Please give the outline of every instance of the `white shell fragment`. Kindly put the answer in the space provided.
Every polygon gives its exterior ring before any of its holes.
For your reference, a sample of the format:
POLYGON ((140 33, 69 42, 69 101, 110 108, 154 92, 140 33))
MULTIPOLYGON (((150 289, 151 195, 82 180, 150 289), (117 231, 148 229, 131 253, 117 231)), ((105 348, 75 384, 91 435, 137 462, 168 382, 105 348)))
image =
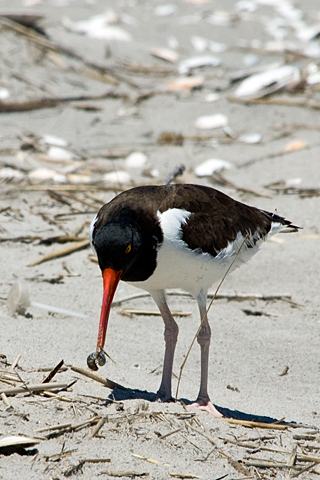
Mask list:
POLYGON ((187 91, 192 89, 193 88, 199 87, 203 84, 204 80, 204 78, 200 76, 196 76, 198 77, 181 77, 174 80, 173 80, 166 85, 165 90, 169 92, 180 91, 187 91))
POLYGON ((176 63, 179 57, 178 53, 173 50, 165 48, 157 48, 151 50, 151 54, 156 57, 170 63, 176 63))
POLYGON ((10 93, 8 89, 4 88, 0 88, 0 100, 6 100, 10 95, 10 93))
POLYGON ((46 134, 40 139, 40 143, 44 143, 45 144, 54 146, 59 147, 66 147, 68 144, 68 142, 64 139, 54 135, 49 134, 46 134))
POLYGON ((57 146, 50 146, 49 150, 48 148, 47 156, 52 159, 59 160, 69 160, 73 158, 73 153, 68 150, 64 148, 57 146))
POLYGON ((122 185, 127 185, 131 183, 131 177, 129 173, 125 171, 114 171, 103 175, 102 179, 105 183, 109 184, 122 185))
POLYGON ((231 20, 231 16, 229 12, 227 11, 216 11, 211 15, 206 18, 206 19, 210 24, 220 26, 227 26, 229 25, 231 20))
POLYGON ((211 55, 203 55, 205 56, 201 56, 191 57, 185 60, 181 61, 178 67, 178 70, 179 74, 184 75, 189 74, 192 69, 209 66, 214 67, 221 65, 221 59, 215 56, 211 55))
POLYGON ((84 21, 74 22, 67 17, 64 17, 62 20, 63 26, 67 29, 71 31, 84 34, 92 38, 109 40, 124 41, 131 41, 131 35, 123 29, 117 26, 109 25, 115 21, 110 21, 110 15, 107 11, 106 13, 94 16, 84 21))
POLYGON ((23 178, 24 178, 25 175, 19 170, 14 169, 10 167, 5 167, 1 169, 0 170, 0 178, 9 180, 12 179, 19 180, 23 178))
POLYGON ((232 168, 232 165, 228 162, 224 160, 218 159, 209 159, 197 166, 194 170, 195 174, 199 177, 209 176, 224 169, 228 169, 232 168))
POLYGON ((36 445, 40 443, 40 441, 34 438, 23 436, 6 436, 8 437, 1 438, 0 441, 0 449, 5 448, 17 446, 18 447, 30 447, 36 445))
POLYGON ((66 178, 65 175, 60 174, 55 171, 51 169, 43 168, 38 168, 33 170, 28 174, 28 178, 31 180, 36 181, 42 181, 51 180, 57 183, 62 183, 66 182, 66 178))
POLYGON ((127 168, 141 168, 146 164, 147 160, 147 156, 142 152, 133 152, 125 159, 125 164, 127 168))
POLYGON ((213 129, 221 127, 228 125, 228 119, 226 115, 222 114, 215 114, 213 115, 207 115, 198 117, 196 121, 195 122, 194 126, 199 129, 213 129))
POLYGON ((239 136, 238 140, 244 143, 249 144, 253 144, 260 143, 262 139, 262 135, 258 133, 254 133, 252 134, 246 134, 239 136))
POLYGON ((156 16, 162 17, 166 17, 171 15, 174 14, 177 8, 176 5, 172 4, 166 4, 162 5, 158 5, 155 9, 154 12, 156 16))
POLYGON ((259 98, 274 92, 283 88, 285 88, 289 90, 294 88, 300 81, 301 77, 299 69, 296 67, 287 65, 282 67, 271 70, 261 73, 253 75, 243 81, 235 92, 235 96, 239 98, 259 98))

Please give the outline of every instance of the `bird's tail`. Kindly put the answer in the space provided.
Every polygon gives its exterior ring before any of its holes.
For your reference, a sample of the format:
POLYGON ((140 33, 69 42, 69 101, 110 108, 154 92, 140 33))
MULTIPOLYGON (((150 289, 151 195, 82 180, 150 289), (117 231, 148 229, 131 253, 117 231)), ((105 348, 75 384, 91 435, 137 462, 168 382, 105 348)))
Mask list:
POLYGON ((287 233, 298 232, 302 227, 297 226, 292 223, 292 222, 274 213, 269 212, 267 211, 263 211, 272 221, 272 225, 271 230, 269 233, 273 234, 274 233, 287 233))

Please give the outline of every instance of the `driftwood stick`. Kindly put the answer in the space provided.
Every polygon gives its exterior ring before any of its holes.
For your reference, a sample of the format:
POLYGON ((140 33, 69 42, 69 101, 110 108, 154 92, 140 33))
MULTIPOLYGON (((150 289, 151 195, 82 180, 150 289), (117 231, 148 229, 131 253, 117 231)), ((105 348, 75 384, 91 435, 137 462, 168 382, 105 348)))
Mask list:
POLYGON ((57 383, 51 382, 53 383, 29 384, 25 386, 21 386, 5 389, 0 390, 0 395, 5 392, 5 395, 15 395, 20 393, 41 392, 45 391, 46 390, 63 389, 67 388, 70 384, 71 383, 57 383))
POLYGON ((239 420, 236 419, 222 418, 222 420, 232 424, 240 425, 251 428, 261 428, 268 429, 285 430, 287 427, 287 425, 283 425, 275 423, 268 423, 251 421, 239 420))
POLYGON ((84 240, 80 242, 78 242, 75 244, 62 249, 56 251, 44 256, 32 263, 27 266, 30 267, 35 266, 47 261, 64 256, 68 255, 76 251, 78 251, 88 247, 90 244, 89 240, 84 240))
POLYGON ((87 368, 83 368, 76 365, 72 365, 71 368, 74 372, 81 374, 98 382, 111 389, 117 388, 122 389, 126 389, 125 387, 102 376, 98 374, 87 368))

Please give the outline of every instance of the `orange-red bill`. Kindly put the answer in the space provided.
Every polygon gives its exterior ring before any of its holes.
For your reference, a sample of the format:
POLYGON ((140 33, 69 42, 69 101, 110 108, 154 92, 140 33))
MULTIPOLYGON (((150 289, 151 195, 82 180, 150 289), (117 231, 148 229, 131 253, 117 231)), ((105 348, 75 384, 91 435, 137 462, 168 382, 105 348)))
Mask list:
POLYGON ((122 271, 117 271, 110 268, 106 268, 102 273, 103 279, 103 298, 100 319, 98 335, 97 344, 97 351, 100 351, 104 347, 109 316, 111 306, 114 295, 122 274, 122 271))

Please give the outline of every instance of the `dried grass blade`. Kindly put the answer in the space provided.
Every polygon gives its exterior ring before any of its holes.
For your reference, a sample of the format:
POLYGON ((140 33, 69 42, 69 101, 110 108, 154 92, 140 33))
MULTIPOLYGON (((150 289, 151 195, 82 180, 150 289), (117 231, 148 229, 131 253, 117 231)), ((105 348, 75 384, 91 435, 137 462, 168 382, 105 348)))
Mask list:
POLYGON ((35 266, 47 261, 64 256, 68 255, 75 252, 85 248, 89 246, 90 244, 89 240, 84 240, 80 242, 79 243, 78 241, 76 245, 69 246, 65 248, 56 251, 44 256, 36 261, 28 265, 28 267, 35 266))
POLYGON ((261 428, 270 429, 283 430, 287 429, 287 426, 274 423, 268 423, 249 421, 235 419, 223 418, 221 419, 231 424, 241 425, 246 427, 253 428, 261 428))

